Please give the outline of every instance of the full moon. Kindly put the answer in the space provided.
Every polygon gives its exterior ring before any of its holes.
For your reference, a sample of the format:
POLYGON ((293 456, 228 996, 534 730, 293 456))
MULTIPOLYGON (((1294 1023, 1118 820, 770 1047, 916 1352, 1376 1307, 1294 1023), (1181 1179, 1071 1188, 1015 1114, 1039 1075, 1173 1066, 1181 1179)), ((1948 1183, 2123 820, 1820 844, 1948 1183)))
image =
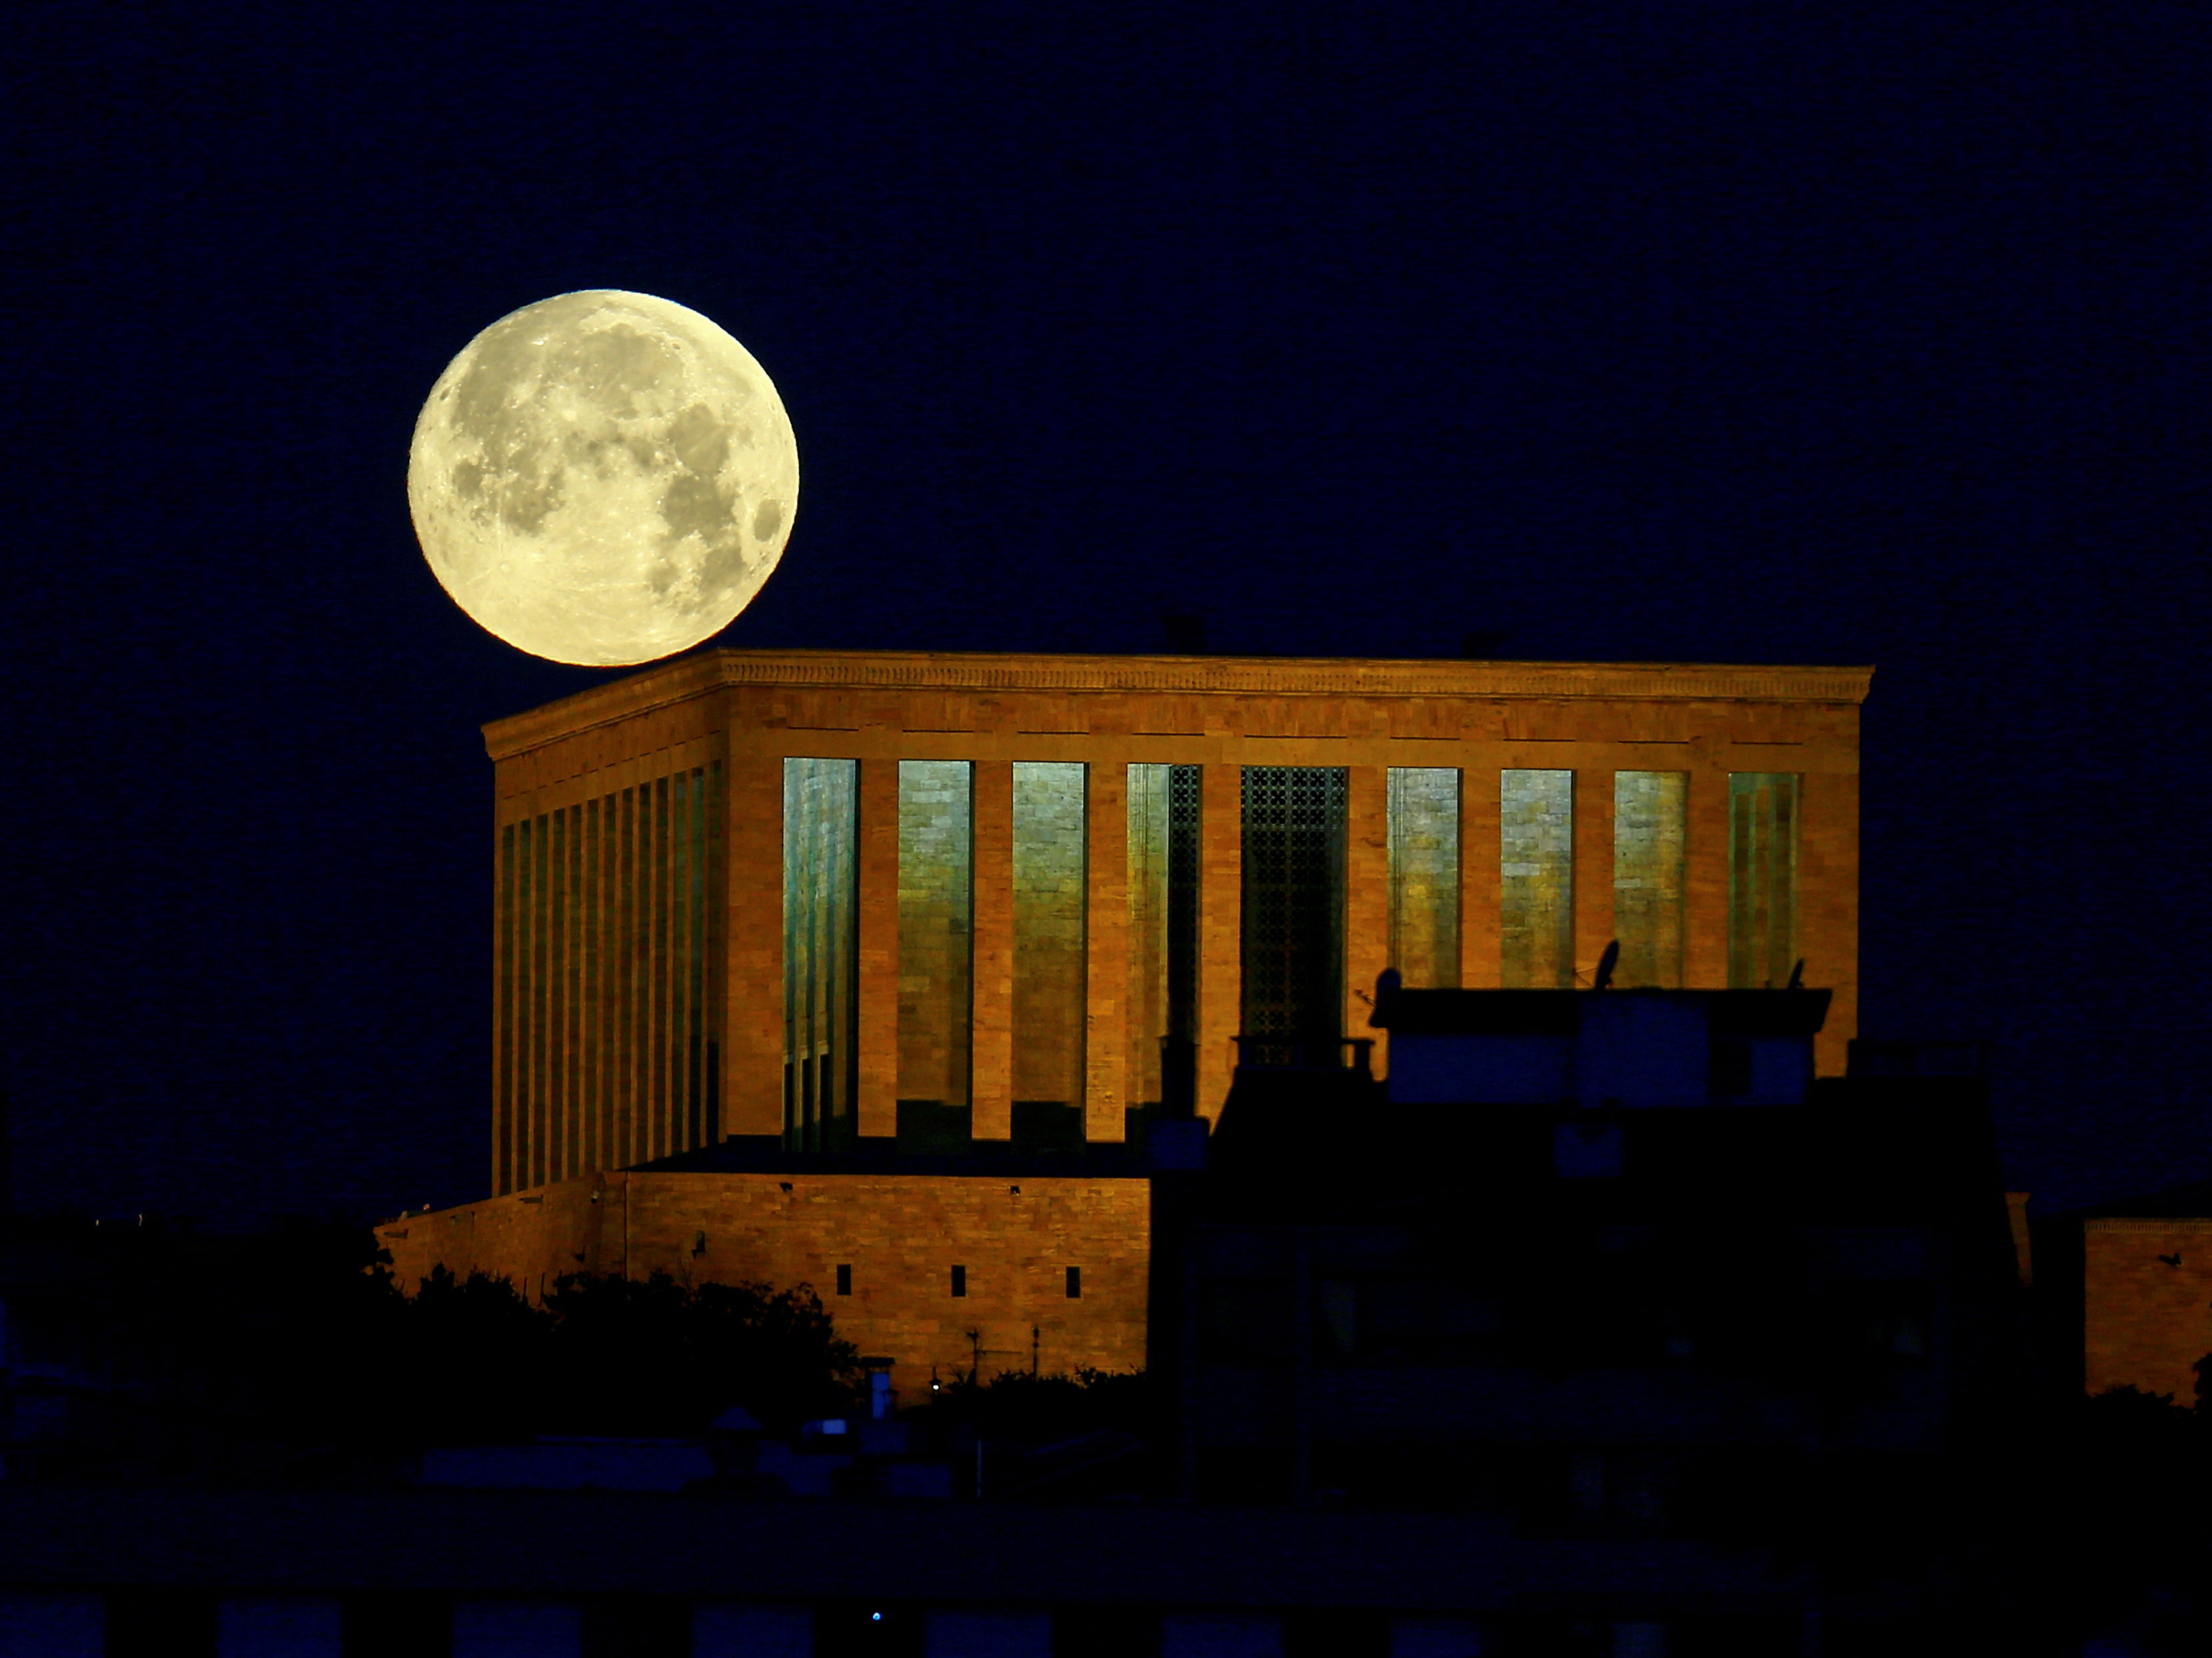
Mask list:
POLYGON ((776 566, 790 534, 799 487, 794 434, 772 382, 744 346, 707 318, 665 299, 612 289, 562 294, 514 312, 483 331, 452 361, 430 392, 414 429, 407 485, 418 541, 440 583, 472 619, 511 646, 550 660, 587 665, 631 665, 684 651, 721 629, 751 600, 776 566))

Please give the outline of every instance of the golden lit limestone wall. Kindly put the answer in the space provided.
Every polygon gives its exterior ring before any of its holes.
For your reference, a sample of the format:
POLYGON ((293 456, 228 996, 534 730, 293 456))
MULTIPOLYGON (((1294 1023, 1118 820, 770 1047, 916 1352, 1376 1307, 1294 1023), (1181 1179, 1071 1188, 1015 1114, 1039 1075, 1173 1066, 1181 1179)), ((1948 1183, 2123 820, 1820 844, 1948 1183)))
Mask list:
POLYGON ((1132 920, 1127 835, 1127 768, 1086 766, 1085 943, 1084 1104, 1085 1135, 1091 1139, 1111 1139, 1123 1129, 1122 1103, 1128 1096, 1135 1030, 1127 975, 1132 920))
POLYGON ((589 1272, 643 1278, 659 1270, 685 1283, 763 1281, 778 1288, 811 1284, 845 1338, 866 1354, 895 1359, 893 1382, 908 1402, 920 1400, 933 1368, 946 1377, 980 1357, 987 1373, 1038 1364, 1047 1371, 1136 1370, 1145 1364, 1149 1187, 1145 1180, 793 1174, 598 1174, 444 1212, 409 1216, 376 1230, 398 1283, 410 1293, 436 1266, 507 1278, 534 1298, 563 1274, 589 1272), (850 1295, 837 1295, 840 1266, 850 1267, 850 1295), (963 1296, 953 1295, 953 1267, 963 1267, 963 1296))
MULTIPOLYGON (((705 1017, 696 1027, 646 1023, 596 1050, 606 1064, 644 1041, 665 1067, 629 1084, 633 1145, 641 1113, 653 1146, 682 1149, 712 1121, 724 1134, 783 1131, 782 768, 786 757, 854 759, 858 764, 858 1105, 863 1136, 892 1135, 902 1084, 901 762, 960 762, 972 767, 975 984, 970 1079, 979 1136, 1004 1135, 1015 1084, 1012 768, 1018 762, 1085 765, 1087 769, 1085 1105, 1092 1138, 1119 1138, 1123 1106, 1141 1102, 1146 984, 1132 982, 1132 927, 1148 924, 1130 879, 1131 766, 1200 768, 1199 1106, 1210 1115, 1227 1094, 1239 999, 1240 768, 1249 765, 1344 766, 1350 773, 1346 1029, 1364 1031, 1373 971, 1389 959, 1387 815, 1391 768, 1459 772, 1459 981, 1470 987, 1498 986, 1535 942, 1526 911, 1505 911, 1506 774, 1565 774, 1567 819, 1516 817, 1512 847, 1571 859, 1549 970, 1586 984, 1616 926, 1615 802, 1620 772, 1681 775, 1680 976, 1691 988, 1729 983, 1733 889, 1756 878, 1795 907, 1788 930, 1739 937, 1737 955, 1766 972, 1784 957, 1805 958, 1807 982, 1835 992, 1817 1062, 1835 1075, 1856 1027, 1859 712, 1871 671, 1861 668, 716 651, 686 658, 485 727, 496 771, 496 833, 719 762, 719 853, 705 859, 705 1017), (670 1078, 688 1078, 692 1029, 715 1085, 696 1115, 670 1078), (1734 779, 1792 778, 1787 797, 1751 790, 1734 779), (1788 846, 1758 844, 1783 822, 1788 846)), ((537 1183, 574 1165, 550 1150, 580 1085, 555 1063, 593 993, 556 988, 589 977, 589 944, 508 945, 502 932, 494 1160, 500 1190, 537 1183)), ((660 965, 655 941, 624 959, 660 965)))
MULTIPOLYGON (((1201 897, 1199 931, 1195 1029, 1197 1108, 1212 1121, 1225 1102, 1235 1065, 1234 1039, 1241 1022, 1241 963, 1243 929, 1242 762, 1203 764, 1200 778, 1198 858, 1201 897)), ((1285 758, 1264 763, 1314 763, 1285 758)))
POLYGON ((591 796, 530 808, 500 823, 495 852, 495 1190, 508 1190, 571 1176, 589 1167, 638 1161, 718 1138, 719 1047, 710 1013, 721 999, 721 954, 714 939, 722 842, 720 744, 696 737, 668 741, 596 774, 591 796))
POLYGON ((2196 1402, 2194 1363, 2212 1352, 2212 1219, 2122 1218, 2090 1219, 2083 1224, 2085 1390, 2092 1395, 2123 1385, 2172 1396, 2185 1407, 2196 1402))

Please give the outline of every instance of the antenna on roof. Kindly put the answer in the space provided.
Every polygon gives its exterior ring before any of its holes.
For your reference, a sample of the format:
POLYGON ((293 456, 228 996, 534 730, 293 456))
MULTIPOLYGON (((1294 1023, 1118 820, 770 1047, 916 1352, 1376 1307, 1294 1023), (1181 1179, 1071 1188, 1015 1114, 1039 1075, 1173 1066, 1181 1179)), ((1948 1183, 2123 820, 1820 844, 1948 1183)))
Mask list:
POLYGON ((1805 963, 1803 958, 1798 958, 1792 969, 1787 984, 1786 988, 1793 991, 1803 988, 1802 978, 1805 963))
POLYGON ((1601 956, 1596 969, 1592 988, 1596 991, 1601 991, 1608 988, 1618 963, 1620 948, 1618 938, 1608 942, 1601 956))

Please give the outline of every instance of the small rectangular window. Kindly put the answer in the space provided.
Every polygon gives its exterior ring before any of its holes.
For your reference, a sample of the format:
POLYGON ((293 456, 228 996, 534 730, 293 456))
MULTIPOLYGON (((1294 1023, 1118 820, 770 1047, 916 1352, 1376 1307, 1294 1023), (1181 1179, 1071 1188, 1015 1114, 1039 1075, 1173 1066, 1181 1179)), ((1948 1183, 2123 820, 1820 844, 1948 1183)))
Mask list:
POLYGON ((964 1297, 967 1293, 967 1270, 964 1266, 956 1265, 951 1268, 951 1293, 955 1297, 964 1297))
POLYGON ((1066 1296, 1069 1298, 1079 1298, 1081 1294, 1080 1267, 1070 1266, 1066 1269, 1066 1296))
POLYGON ((852 1281, 853 1269, 850 1264, 839 1264, 836 1269, 836 1293, 842 1297, 852 1295, 852 1281))

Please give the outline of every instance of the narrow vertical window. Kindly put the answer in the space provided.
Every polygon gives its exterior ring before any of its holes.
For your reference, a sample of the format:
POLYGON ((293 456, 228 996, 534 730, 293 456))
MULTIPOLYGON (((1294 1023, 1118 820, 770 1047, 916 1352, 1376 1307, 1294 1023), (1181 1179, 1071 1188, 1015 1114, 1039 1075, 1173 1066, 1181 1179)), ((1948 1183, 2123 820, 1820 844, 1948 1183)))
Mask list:
POLYGON ((666 899, 670 938, 667 983, 671 1010, 669 1029, 669 1102, 670 1150, 682 1149, 690 1145, 688 1112, 695 1098, 690 1085, 692 1004, 690 994, 694 955, 690 897, 695 881, 691 832, 696 794, 692 774, 678 773, 671 780, 671 844, 670 884, 666 899))
POLYGON ((1016 762, 1012 768, 1013 984, 1012 988, 1013 1096, 1016 1102, 1080 1108, 1085 1096, 1085 946, 1086 768, 1079 763, 1016 762))
POLYGON ((520 1005, 517 944, 518 921, 517 879, 519 864, 527 856, 528 824, 510 824, 500 829, 497 881, 498 903, 496 923, 497 972, 497 1061, 495 1192, 504 1194, 518 1185, 515 1171, 517 1047, 520 1005), (522 851, 518 856, 517 835, 520 833, 522 851))
POLYGON ((1130 1100, 1139 1105, 1188 1102, 1194 1092, 1194 1034, 1198 975, 1200 766, 1133 763, 1127 772, 1130 1100))
POLYGON ((1501 984, 1509 988, 1571 987, 1573 982, 1572 771, 1510 768, 1501 773, 1501 984))
POLYGON ((1729 981, 1730 987, 1780 987, 1788 982, 1797 955, 1796 878, 1800 777, 1788 774, 1731 774, 1729 777, 1729 981))
POLYGON ((650 1016, 647 1054, 649 1068, 645 1090, 648 1108, 647 1142, 649 1157, 665 1156, 668 1151, 667 1127, 670 1090, 668 1037, 670 1023, 669 971, 670 815, 669 778, 662 777, 640 787, 641 811, 649 805, 651 830, 641 855, 649 862, 642 878, 649 884, 649 899, 643 920, 647 938, 650 1016))
POLYGON ((545 1153, 548 1063, 546 1041, 549 1017, 547 944, 547 849, 549 840, 546 817, 533 819, 531 852, 529 932, 531 939, 529 957, 530 1069, 529 1118, 530 1153, 526 1186, 542 1185, 548 1180, 545 1153))
POLYGON ((964 1297, 967 1294, 967 1269, 964 1265, 955 1265, 951 1269, 951 1295, 955 1297, 964 1297))
POLYGON ((1345 865, 1348 772, 1342 768, 1248 766, 1242 768, 1242 1033, 1248 1037, 1279 1037, 1273 1063, 1313 1063, 1342 1034, 1345 865))
POLYGON ((1127 800, 1128 933, 1128 1099, 1139 1105, 1161 1101, 1161 1043, 1169 1033, 1168 971, 1170 766, 1140 762, 1127 766, 1127 800))
POLYGON ((1066 1269, 1066 1297, 1070 1298, 1079 1298, 1081 1295, 1081 1268, 1071 1266, 1066 1269))
POLYGON ((578 1081, 580 1102, 580 1169, 605 1168, 603 1144, 604 1113, 602 1108, 599 1014, 600 1003, 602 894, 599 880, 600 801, 595 798, 581 805, 580 842, 580 915, 581 977, 578 1004, 578 1081))
POLYGON ((645 1029, 643 1010, 646 999, 641 942, 641 887, 643 864, 639 853, 640 788, 626 788, 620 793, 617 856, 617 945, 621 966, 617 1015, 617 1141, 624 1162, 642 1160, 645 1156, 643 1128, 647 1104, 641 1084, 645 1029))
POLYGON ((726 952, 716 947, 721 932, 714 890, 723 877, 722 812, 723 788, 720 762, 714 760, 704 768, 704 805, 699 823, 701 886, 696 898, 702 960, 697 985, 701 1010, 698 1028, 702 1034, 700 1067, 704 1144, 714 1144, 722 1138, 718 1035, 725 1001, 721 965, 726 952))
POLYGON ((785 1135, 787 1146, 795 1150, 838 1149, 853 1139, 856 1025, 857 931, 855 927, 858 766, 851 760, 790 758, 784 762, 785 1135))
POLYGON ((964 1111, 970 1106, 972 767, 967 761, 902 761, 899 762, 899 935, 897 1097, 901 1102, 964 1111))
POLYGON ((838 1264, 836 1268, 836 1294, 841 1297, 848 1297, 852 1294, 853 1268, 850 1264, 838 1264))
POLYGON ((1167 1033, 1162 1042, 1162 1102, 1171 1109, 1187 1109, 1195 1107, 1200 961, 1202 766, 1178 763, 1169 768, 1169 830, 1166 955, 1167 1033))
POLYGON ((546 828, 546 1072, 544 1075, 544 1114, 547 1124, 544 1181, 559 1181, 568 1174, 561 1164, 567 1138, 562 1131, 562 1111, 568 1102, 568 812, 550 811, 540 821, 546 828))
POLYGON ((1389 768, 1387 774, 1389 962, 1407 987, 1456 987, 1460 982, 1459 902, 1460 880, 1460 773, 1453 768, 1389 768))
POLYGON ((627 969, 620 859, 620 794, 605 796, 600 803, 599 884, 601 914, 598 937, 601 959, 598 1022, 603 1133, 601 1167, 620 1168, 627 1156, 618 1111, 625 1059, 621 1023, 627 969))
POLYGON ((562 1011, 559 1022, 561 1125, 557 1136, 558 1175, 565 1179, 579 1174, 581 1163, 579 1149, 581 1114, 580 998, 583 965, 582 810, 580 803, 556 814, 565 835, 561 885, 562 954, 561 994, 562 1011))
POLYGON ((1685 773, 1620 771, 1614 778, 1613 932, 1620 945, 1615 982, 1622 987, 1679 987, 1681 984, 1684 849, 1688 774, 1685 773))
POLYGON ((682 895, 688 940, 683 993, 686 1006, 684 1061, 685 1145, 692 1148, 705 1144, 709 1137, 706 1092, 707 999, 706 987, 709 955, 707 935, 709 842, 708 833, 708 772, 702 768, 691 770, 686 833, 688 838, 687 884, 682 895))

